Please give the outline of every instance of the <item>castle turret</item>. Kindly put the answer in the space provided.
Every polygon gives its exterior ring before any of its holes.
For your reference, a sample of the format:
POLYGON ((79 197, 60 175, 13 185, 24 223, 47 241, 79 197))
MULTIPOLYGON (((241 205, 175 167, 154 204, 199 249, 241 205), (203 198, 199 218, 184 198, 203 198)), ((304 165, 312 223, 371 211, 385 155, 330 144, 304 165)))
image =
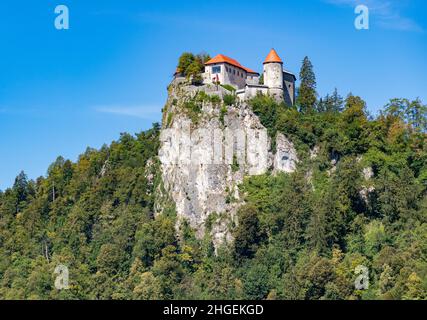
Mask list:
POLYGON ((283 62, 274 49, 271 49, 270 53, 269 53, 264 62, 264 85, 272 89, 278 89, 283 91, 283 62))

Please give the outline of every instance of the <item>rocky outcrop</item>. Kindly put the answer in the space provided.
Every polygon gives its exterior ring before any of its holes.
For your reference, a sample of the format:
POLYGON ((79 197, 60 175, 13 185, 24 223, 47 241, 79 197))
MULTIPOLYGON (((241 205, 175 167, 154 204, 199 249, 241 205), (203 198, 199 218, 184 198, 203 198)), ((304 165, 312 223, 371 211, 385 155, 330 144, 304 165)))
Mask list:
POLYGON ((295 171, 298 159, 293 143, 286 138, 282 133, 278 133, 276 139, 276 153, 274 157, 274 172, 285 172, 290 173, 295 171))
POLYGON ((176 211, 179 217, 187 219, 200 237, 204 235, 206 219, 213 213, 225 215, 229 221, 222 219, 215 222, 211 229, 213 240, 218 244, 231 239, 227 225, 235 220, 235 214, 242 201, 238 186, 246 175, 257 175, 265 173, 269 170, 291 172, 295 170, 298 159, 292 143, 282 133, 277 136, 277 153, 273 155, 270 149, 271 143, 266 129, 247 104, 238 101, 227 107, 223 102, 223 97, 231 93, 220 86, 208 85, 197 87, 174 81, 169 88, 169 97, 164 109, 162 129, 160 136, 159 158, 164 188, 176 204, 176 211))
POLYGON ((359 193, 366 205, 369 205, 369 198, 371 194, 375 191, 375 187, 373 186, 372 179, 374 177, 374 173, 372 167, 364 167, 362 171, 362 175, 364 179, 364 185, 363 183, 362 188, 359 192, 359 193))

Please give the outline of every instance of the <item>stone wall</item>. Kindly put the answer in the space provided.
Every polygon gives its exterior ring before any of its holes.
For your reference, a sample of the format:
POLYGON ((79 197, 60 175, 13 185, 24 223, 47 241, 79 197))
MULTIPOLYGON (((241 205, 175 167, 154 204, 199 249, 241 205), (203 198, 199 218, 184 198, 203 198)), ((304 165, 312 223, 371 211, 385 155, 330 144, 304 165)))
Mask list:
POLYGON ((245 89, 237 91, 237 94, 239 98, 241 101, 245 101, 254 97, 259 93, 265 94, 265 95, 269 93, 269 88, 263 85, 247 85, 245 89))
POLYGON ((286 72, 283 72, 284 84, 284 100, 286 105, 290 106, 294 105, 295 101, 295 80, 294 75, 291 74, 286 72))

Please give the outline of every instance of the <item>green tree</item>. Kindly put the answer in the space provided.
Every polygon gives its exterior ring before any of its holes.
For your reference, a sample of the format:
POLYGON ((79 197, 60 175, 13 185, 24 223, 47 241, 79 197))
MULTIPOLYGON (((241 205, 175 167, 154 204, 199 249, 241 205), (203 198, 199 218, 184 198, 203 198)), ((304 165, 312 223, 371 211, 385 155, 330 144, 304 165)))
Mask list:
POLYGON ((17 213, 24 208, 28 199, 29 195, 29 184, 27 176, 22 170, 19 175, 15 178, 15 180, 14 184, 12 188, 12 191, 15 197, 15 203, 16 213, 17 213))
POLYGON ((139 300, 157 300, 162 299, 161 286, 158 279, 150 272, 146 272, 140 275, 140 282, 136 286, 133 291, 134 297, 139 300))
POLYGON ((247 300, 254 300, 265 299, 269 293, 270 287, 269 289, 267 274, 268 276, 269 271, 267 267, 263 265, 254 264, 245 272, 244 281, 243 286, 244 284, 244 292, 247 300))
POLYGON ((302 66, 300 72, 300 79, 301 83, 298 92, 297 105, 302 113, 312 113, 315 109, 317 99, 316 86, 316 79, 312 64, 308 57, 305 57, 303 61, 302 66))
POLYGON ((200 85, 203 81, 201 74, 204 72, 204 66, 207 61, 210 60, 210 56, 208 54, 204 53, 199 54, 195 55, 193 53, 185 52, 180 57, 178 63, 177 70, 181 73, 188 78, 192 80, 193 84, 200 85))
POLYGON ((368 118, 366 112, 366 103, 360 97, 350 94, 345 101, 345 108, 342 114, 342 121, 341 125, 346 139, 344 142, 345 146, 345 153, 351 154, 360 154, 365 153, 369 145, 368 134, 369 136, 368 125, 368 118))
POLYGON ((193 53, 186 52, 182 54, 179 59, 177 69, 181 72, 186 76, 187 76, 187 71, 190 65, 195 61, 195 57, 193 53))
POLYGON ((316 108, 318 112, 324 112, 335 113, 342 112, 344 107, 344 100, 339 94, 337 88, 335 88, 333 93, 331 95, 327 94, 325 97, 320 99, 317 104, 317 108, 316 108))
POLYGON ((410 300, 423 300, 427 298, 427 295, 425 289, 423 286, 421 278, 417 275, 418 274, 414 272, 409 275, 406 285, 407 292, 403 295, 403 299, 410 300))
POLYGON ((252 206, 245 206, 239 209, 238 216, 238 225, 234 232, 234 248, 237 258, 251 258, 256 251, 256 249, 259 245, 262 238, 259 222, 258 215, 256 208, 252 206))
POLYGON ((427 133, 427 105, 423 105, 419 98, 418 99, 411 101, 409 99, 395 98, 396 99, 391 99, 389 103, 387 104, 384 113, 390 115, 394 117, 402 119, 406 123, 413 127, 415 131, 420 132, 427 133))

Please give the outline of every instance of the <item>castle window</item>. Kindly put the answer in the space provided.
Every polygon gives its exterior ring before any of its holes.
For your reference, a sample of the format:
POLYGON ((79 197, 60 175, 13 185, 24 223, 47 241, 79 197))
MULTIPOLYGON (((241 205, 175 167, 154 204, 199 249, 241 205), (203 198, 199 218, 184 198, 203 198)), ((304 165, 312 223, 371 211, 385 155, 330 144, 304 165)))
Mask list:
POLYGON ((212 68, 212 73, 215 74, 220 73, 221 71, 221 66, 215 66, 213 67, 212 68))

